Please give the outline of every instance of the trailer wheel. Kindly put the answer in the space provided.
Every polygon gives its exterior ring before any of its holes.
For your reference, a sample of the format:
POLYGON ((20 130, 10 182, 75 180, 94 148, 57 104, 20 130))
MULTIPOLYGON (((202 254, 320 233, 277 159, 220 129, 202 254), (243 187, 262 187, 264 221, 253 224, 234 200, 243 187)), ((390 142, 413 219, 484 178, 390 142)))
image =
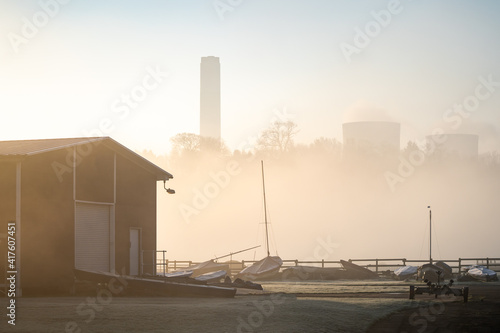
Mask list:
POLYGON ((411 285, 410 286, 410 290, 409 299, 414 299, 415 297, 415 286, 411 285))
POLYGON ((468 301, 469 287, 464 287, 463 290, 463 295, 464 303, 467 303, 468 301))

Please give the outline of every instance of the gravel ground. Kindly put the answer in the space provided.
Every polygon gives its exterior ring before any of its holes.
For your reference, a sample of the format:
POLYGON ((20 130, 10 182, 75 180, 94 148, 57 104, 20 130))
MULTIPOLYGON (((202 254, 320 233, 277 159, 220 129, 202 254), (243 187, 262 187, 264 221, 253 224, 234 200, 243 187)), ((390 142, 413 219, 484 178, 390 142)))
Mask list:
POLYGON ((5 315, 8 299, 0 297, 0 332, 149 332, 342 332, 500 332, 500 285, 477 284, 470 287, 470 300, 466 305, 461 297, 441 297, 437 299, 427 295, 417 295, 415 300, 409 300, 407 293, 382 292, 316 293, 306 292, 290 294, 281 293, 258 295, 242 295, 228 299, 140 297, 123 297, 100 294, 77 297, 56 297, 22 298, 16 300, 15 326, 8 324, 9 317, 5 315))
POLYGON ((0 325, 0 332, 165 332, 364 332, 375 320, 410 304, 410 300, 400 299, 384 299, 309 297, 296 297, 292 295, 275 294, 271 295, 238 296, 233 299, 208 299, 116 297, 112 299, 80 298, 24 298, 18 300, 15 326, 8 325, 5 316, 0 325))

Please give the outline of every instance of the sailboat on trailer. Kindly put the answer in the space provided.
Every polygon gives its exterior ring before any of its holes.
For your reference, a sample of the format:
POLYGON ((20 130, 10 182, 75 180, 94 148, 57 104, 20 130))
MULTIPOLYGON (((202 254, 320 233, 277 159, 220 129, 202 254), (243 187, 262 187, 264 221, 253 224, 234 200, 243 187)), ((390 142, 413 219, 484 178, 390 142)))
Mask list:
POLYGON ((238 273, 236 277, 245 280, 263 280, 275 276, 279 271, 283 263, 282 259, 278 256, 271 256, 269 249, 269 241, 268 224, 267 217, 266 196, 265 191, 264 168, 263 161, 261 161, 262 177, 263 186, 264 206, 265 227, 266 233, 266 244, 267 256, 264 258, 245 268, 238 273))

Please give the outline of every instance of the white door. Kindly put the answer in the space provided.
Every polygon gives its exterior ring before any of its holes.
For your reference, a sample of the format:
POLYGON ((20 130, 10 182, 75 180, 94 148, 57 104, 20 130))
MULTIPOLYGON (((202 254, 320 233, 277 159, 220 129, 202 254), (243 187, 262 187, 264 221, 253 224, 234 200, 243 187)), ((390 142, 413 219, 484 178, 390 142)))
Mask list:
POLYGON ((140 230, 138 229, 130 229, 130 270, 129 275, 134 276, 140 275, 139 274, 139 269, 140 261, 139 257, 140 251, 140 230))
POLYGON ((109 205, 78 203, 76 204, 75 233, 75 267, 78 269, 107 272, 111 271, 110 270, 110 206, 109 205))

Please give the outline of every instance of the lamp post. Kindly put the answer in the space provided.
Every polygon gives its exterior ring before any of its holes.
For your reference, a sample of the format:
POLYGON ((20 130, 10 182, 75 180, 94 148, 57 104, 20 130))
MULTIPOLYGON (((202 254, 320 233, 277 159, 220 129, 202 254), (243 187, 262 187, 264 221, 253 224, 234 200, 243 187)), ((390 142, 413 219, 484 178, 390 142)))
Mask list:
POLYGON ((429 243, 429 254, 430 264, 432 264, 432 236, 431 238, 432 232, 432 215, 431 206, 426 207, 429 209, 429 228, 430 232, 429 243))

